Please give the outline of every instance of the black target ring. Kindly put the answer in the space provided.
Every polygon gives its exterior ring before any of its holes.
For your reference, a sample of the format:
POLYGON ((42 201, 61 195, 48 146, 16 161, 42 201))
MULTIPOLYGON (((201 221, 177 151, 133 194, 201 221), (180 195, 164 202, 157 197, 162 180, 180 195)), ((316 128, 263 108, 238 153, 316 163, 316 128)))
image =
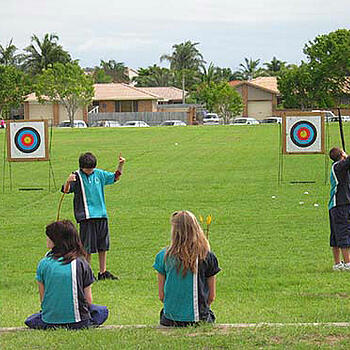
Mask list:
POLYGON ((316 140, 317 138, 317 130, 314 124, 308 121, 303 120, 305 121, 299 121, 292 126, 290 133, 290 138, 293 143, 297 146, 302 148, 306 148, 312 146, 316 140))
POLYGON ((16 132, 14 140, 16 146, 19 151, 29 154, 34 152, 40 147, 41 143, 41 138, 39 132, 35 129, 31 127, 23 127, 16 132))

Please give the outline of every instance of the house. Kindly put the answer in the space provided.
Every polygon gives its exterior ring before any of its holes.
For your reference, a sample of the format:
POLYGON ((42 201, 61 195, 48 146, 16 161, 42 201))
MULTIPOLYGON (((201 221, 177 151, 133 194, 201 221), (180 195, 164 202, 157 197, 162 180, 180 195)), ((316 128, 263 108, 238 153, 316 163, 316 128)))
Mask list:
MULTIPOLYGON (((23 105, 24 107, 24 120, 34 120, 38 119, 43 120, 52 120, 53 125, 57 125, 64 120, 68 120, 69 118, 66 109, 62 104, 49 102, 49 101, 43 104, 38 102, 35 94, 33 92, 27 96, 23 105)), ((87 108, 79 108, 75 115, 75 120, 83 120, 87 123, 87 108)))
POLYGON ((157 111, 157 102, 160 98, 158 96, 151 93, 127 84, 121 83, 111 83, 107 84, 94 84, 95 92, 93 100, 93 106, 98 108, 98 113, 127 112, 153 112, 157 111))
MULTIPOLYGON (((105 84, 94 84, 94 95, 92 105, 87 108, 79 108, 75 115, 75 119, 87 122, 88 110, 101 113, 138 112, 157 112, 161 106, 172 104, 180 104, 182 101, 182 90, 174 87, 145 87, 139 88, 123 83, 109 83, 105 84)), ((48 102, 43 104, 39 103, 34 93, 27 96, 24 105, 24 119, 28 120, 37 119, 45 119, 52 120, 54 125, 56 125, 63 121, 69 119, 66 110, 62 104, 48 102)))
MULTIPOLYGON (((92 105, 89 109, 93 108, 100 113, 127 112, 153 112, 157 111, 157 101, 163 98, 127 84, 120 83, 111 83, 109 84, 94 84, 95 92, 92 105)), ((43 119, 52 120, 54 125, 57 125, 64 120, 69 119, 65 108, 62 104, 48 102, 43 104, 39 103, 34 93, 28 95, 24 103, 24 120, 43 119)), ((75 115, 75 119, 87 122, 88 108, 79 108, 75 115)))
POLYGON ((229 84, 236 89, 236 90, 242 97, 244 107, 242 116, 247 117, 253 117, 260 120, 275 114, 279 92, 277 85, 277 77, 261 77, 247 81, 237 81, 239 80, 230 81, 229 84))

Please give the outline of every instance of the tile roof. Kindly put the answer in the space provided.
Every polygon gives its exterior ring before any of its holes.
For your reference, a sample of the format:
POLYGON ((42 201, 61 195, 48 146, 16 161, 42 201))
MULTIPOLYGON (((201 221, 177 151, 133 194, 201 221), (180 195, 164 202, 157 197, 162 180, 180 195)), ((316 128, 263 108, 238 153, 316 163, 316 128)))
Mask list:
POLYGON ((121 83, 110 83, 108 84, 94 84, 95 92, 93 100, 157 100, 158 96, 143 91, 133 86, 121 83))
MULTIPOLYGON (((175 87, 142 87, 140 88, 136 88, 138 89, 151 94, 158 96, 163 100, 166 101, 173 100, 177 100, 181 101, 182 99, 182 90, 175 87)), ((185 94, 187 93, 185 90, 185 94)))
POLYGON ((279 91, 277 85, 277 78, 275 77, 259 77, 248 81, 244 81, 234 80, 229 82, 230 86, 237 87, 241 85, 246 84, 254 87, 259 88, 272 93, 275 94, 279 94, 279 91))
POLYGON ((241 84, 243 82, 240 80, 231 80, 233 81, 229 81, 229 85, 234 86, 241 84))
MULTIPOLYGON (((35 93, 30 93, 30 94, 26 96, 25 101, 28 102, 37 102, 37 99, 35 93)), ((49 100, 49 98, 45 96, 43 96, 43 98, 49 100)))
POLYGON ((254 79, 253 79, 249 82, 251 83, 269 90, 273 91, 277 94, 279 94, 279 92, 277 82, 277 77, 259 77, 254 79))
MULTIPOLYGON (((165 101, 174 100, 182 101, 182 90, 175 87, 144 87, 140 88, 132 86, 127 84, 119 83, 109 83, 107 84, 94 84, 95 93, 93 99, 97 101, 116 100, 161 100, 165 101)), ((34 93, 30 93, 27 97, 25 101, 29 102, 33 102, 38 101, 34 93)))

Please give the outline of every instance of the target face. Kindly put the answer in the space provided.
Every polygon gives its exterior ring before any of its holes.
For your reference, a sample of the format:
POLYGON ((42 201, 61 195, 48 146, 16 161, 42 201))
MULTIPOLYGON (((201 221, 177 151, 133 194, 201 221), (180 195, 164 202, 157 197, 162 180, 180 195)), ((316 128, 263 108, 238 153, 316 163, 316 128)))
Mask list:
POLYGON ((44 160, 48 160, 48 128, 47 121, 10 121, 7 126, 8 161, 21 161, 44 160))
POLYGON ((324 118, 322 114, 320 114, 309 112, 303 112, 298 115, 286 115, 283 120, 284 137, 283 152, 286 153, 324 153, 324 118))
POLYGON ((300 147, 304 148, 309 147, 314 143, 317 138, 317 131, 315 125, 307 121, 300 121, 296 123, 295 123, 291 129, 290 136, 292 142, 299 147, 300 147))
POLYGON ((17 132, 14 139, 16 147, 22 152, 27 153, 32 153, 36 151, 39 147, 41 143, 41 139, 40 135, 38 131, 31 127, 24 127, 17 131, 17 132))

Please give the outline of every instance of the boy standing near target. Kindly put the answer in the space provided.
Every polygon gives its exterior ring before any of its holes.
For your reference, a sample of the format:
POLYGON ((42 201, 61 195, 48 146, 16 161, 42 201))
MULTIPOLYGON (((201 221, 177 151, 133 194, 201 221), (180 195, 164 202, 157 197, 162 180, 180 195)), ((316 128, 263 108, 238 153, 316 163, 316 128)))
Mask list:
POLYGON ((330 222, 330 227, 331 231, 330 238, 330 245, 332 248, 334 260, 333 270, 338 271, 345 270, 350 272, 350 187, 350 157, 342 149, 335 147, 330 150, 329 155, 333 162, 330 179, 331 187, 329 205, 328 203, 330 222), (340 250, 344 260, 344 262, 340 260, 340 250))
POLYGON ((99 259, 99 267, 98 280, 113 279, 119 279, 106 269, 106 257, 110 242, 106 207, 105 204, 104 187, 115 183, 121 177, 125 160, 120 153, 118 166, 115 172, 109 172, 96 168, 97 160, 93 153, 88 152, 79 156, 79 169, 69 175, 66 182, 62 187, 62 192, 67 193, 74 193, 74 214, 80 228, 80 236, 88 256, 88 262, 91 263, 91 254, 98 253, 99 259))

